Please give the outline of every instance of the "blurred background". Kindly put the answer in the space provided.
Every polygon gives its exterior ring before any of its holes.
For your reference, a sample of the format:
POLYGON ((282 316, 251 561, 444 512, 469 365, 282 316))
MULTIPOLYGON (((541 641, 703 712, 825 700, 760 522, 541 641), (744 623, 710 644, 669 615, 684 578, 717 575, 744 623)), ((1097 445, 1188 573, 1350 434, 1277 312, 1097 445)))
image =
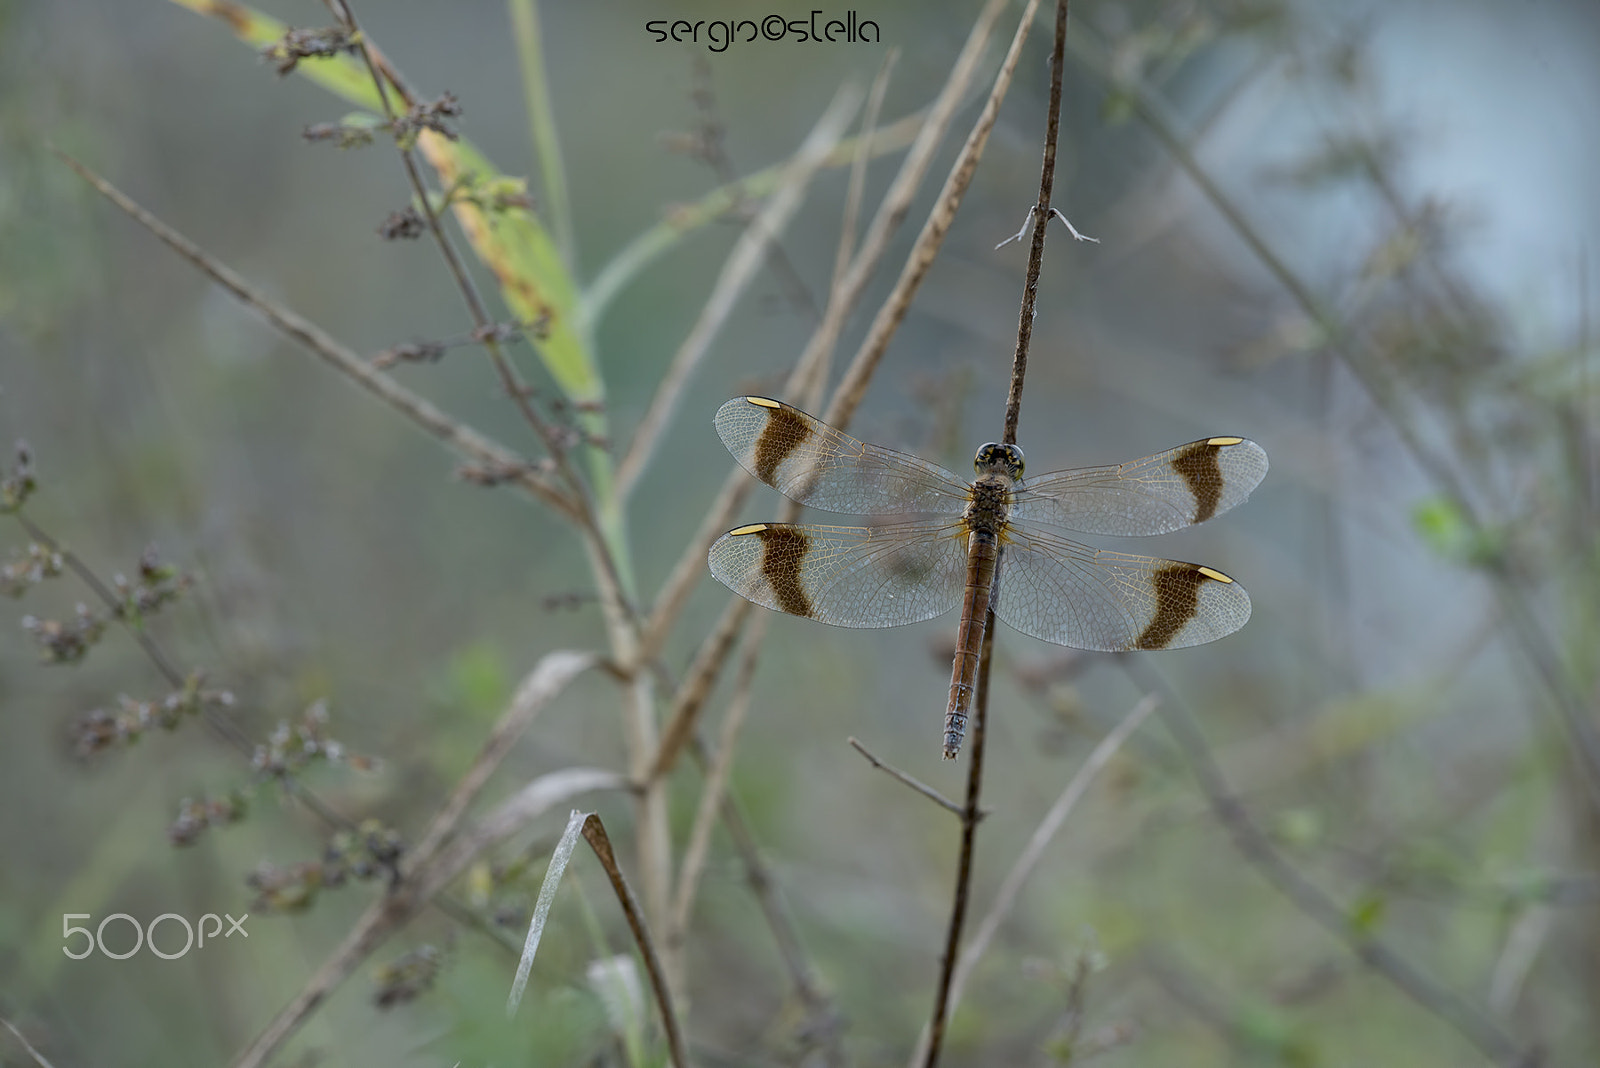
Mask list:
MULTIPOLYGON (((1249 588, 1255 615, 1243 632, 1208 647, 1128 658, 1068 653, 1001 628, 973 908, 981 912, 1042 815, 1103 734, 1149 692, 1163 703, 1086 796, 1026 887, 952 1023, 947 1064, 1592 1064, 1600 1060, 1599 379, 1591 324, 1600 215, 1600 9, 1585 1, 1074 3, 1055 202, 1097 246, 1049 234, 1021 428, 1031 471, 1122 461, 1213 433, 1251 436, 1271 454, 1269 477, 1244 507, 1184 535, 1108 546, 1209 563, 1249 588), (1220 820, 1193 770, 1213 760, 1276 857, 1333 907, 1318 920, 1220 820), (1350 950, 1379 944, 1418 984, 1405 991, 1350 950)), ((279 77, 220 23, 163 0, 0 3, 0 440, 29 442, 38 485, 26 515, 109 582, 153 545, 190 583, 149 625, 177 661, 236 697, 226 714, 253 741, 325 702, 328 734, 375 766, 312 762, 302 780, 339 811, 415 836, 472 758, 519 677, 552 649, 605 647, 582 550, 566 524, 513 491, 469 485, 439 445, 289 343, 104 202, 45 149, 60 144, 259 286, 361 353, 466 333, 471 325, 435 247, 376 234, 411 195, 393 150, 306 143, 300 131, 353 109, 303 77, 279 77)), ((199 721, 80 758, 82 717, 170 690, 129 635, 113 628, 76 664, 45 664, 38 620, 69 621, 92 593, 71 574, 16 585, 0 648, 0 1009, 53 1064, 224 1064, 298 989, 381 886, 361 879, 277 909, 245 877, 324 857, 330 833, 199 721), (63 956, 62 915, 250 913, 249 933, 173 960, 63 956), (243 791, 247 818, 171 845, 181 803, 243 791)), ((953 619, 882 632, 845 632, 786 617, 774 619, 731 781, 859 1064, 902 1063, 929 1011, 953 879, 956 821, 852 753, 847 737, 954 797, 967 769, 938 759, 953 619)), ((882 43, 657 44, 646 20, 755 17, 745 4, 542 4, 548 78, 572 193, 575 278, 589 284, 628 242, 685 203, 790 156, 845 80, 865 87, 897 46, 884 121, 922 109, 942 85, 979 5, 872 0, 882 43)), ((561 822, 558 812, 517 838, 463 895, 504 928, 503 941, 429 912, 376 954, 374 965, 432 946, 439 957, 396 1008, 374 1004, 386 981, 364 966, 310 1022, 283 1064, 638 1064, 586 969, 631 944, 597 868, 581 855, 559 897, 518 1019, 502 1012, 529 906, 561 822)), ((1027 248, 1009 236, 1037 193, 1051 29, 1041 14, 966 203, 850 430, 966 473, 976 444, 999 437, 1027 248)), ((628 531, 641 596, 654 597, 731 465, 709 421, 729 395, 777 389, 826 302, 848 171, 827 169, 715 343, 632 500, 628 531)), ((719 831, 688 941, 690 1045, 701 1063, 798 1063, 811 1040, 735 853, 719 831)), ((537 174, 506 4, 391 1, 356 6, 368 32, 424 96, 455 93, 461 132, 508 174, 537 174)), ((594 332, 619 454, 742 228, 736 216, 693 230, 617 293, 594 332)), ((551 705, 489 788, 491 799, 566 765, 626 766, 617 687, 591 674, 551 705)), ((477 349, 394 370, 403 383, 513 448, 539 451, 477 349)), ((847 328, 840 352, 853 353, 977 112, 1019 13, 1011 6, 895 249, 847 328)), ((706 576, 663 654, 680 675, 729 595, 706 576)), ((702 780, 686 768, 672 779, 672 828, 681 848, 702 780)), ((263 11, 299 27, 331 21, 313 0, 263 0, 263 11)), ((24 577, 29 531, 0 515, 0 556, 24 577)), ((593 801, 621 843, 634 814, 625 797, 593 801)), ((776 518, 781 499, 758 487, 740 521, 776 518)), ((868 211, 898 166, 898 153, 873 161, 868 211)), ((518 347, 522 373, 548 388, 537 359, 518 347)), ((0 1061, 30 1063, 8 1034, 0 1061)))

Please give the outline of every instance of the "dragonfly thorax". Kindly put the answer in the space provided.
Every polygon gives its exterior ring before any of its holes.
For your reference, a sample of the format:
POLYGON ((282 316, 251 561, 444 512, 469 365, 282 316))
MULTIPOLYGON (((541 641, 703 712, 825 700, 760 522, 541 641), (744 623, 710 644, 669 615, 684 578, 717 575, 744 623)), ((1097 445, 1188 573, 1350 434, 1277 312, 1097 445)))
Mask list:
POLYGON ((970 499, 964 511, 963 518, 968 530, 997 536, 1008 520, 1012 495, 1013 479, 1005 473, 992 471, 981 475, 970 487, 970 499))

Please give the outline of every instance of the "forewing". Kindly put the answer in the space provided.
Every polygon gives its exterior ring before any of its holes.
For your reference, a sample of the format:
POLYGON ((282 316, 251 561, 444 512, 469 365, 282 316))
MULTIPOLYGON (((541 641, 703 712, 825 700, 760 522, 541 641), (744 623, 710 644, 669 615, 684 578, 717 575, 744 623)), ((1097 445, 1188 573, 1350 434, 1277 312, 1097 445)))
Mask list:
POLYGON ((1089 534, 1118 536, 1161 534, 1202 522, 1241 503, 1263 479, 1269 466, 1265 451, 1252 440, 1234 437, 1211 437, 1125 464, 1053 472, 1026 479, 1015 494, 1010 516, 1089 534))
POLYGON ((959 514, 968 502, 967 486, 948 471, 914 456, 859 441, 788 404, 760 397, 737 397, 725 403, 714 416, 717 431, 733 456, 756 477, 797 502, 826 510, 871 516, 900 516, 912 514, 959 514))
POLYGON ((1018 529, 1014 525, 1007 531, 1001 557, 997 616, 1019 631, 1054 643, 1086 650, 1115 651, 1188 647, 1212 641, 1239 630, 1249 619, 1252 605, 1244 588, 1219 571, 1191 563, 1097 550, 1038 530, 1018 529))
POLYGON ((928 520, 859 527, 775 524, 752 524, 726 533, 712 545, 707 561, 714 576, 731 590, 760 605, 844 627, 869 628, 903 625, 931 618, 954 608, 962 598, 966 566, 966 529, 958 520, 928 520))

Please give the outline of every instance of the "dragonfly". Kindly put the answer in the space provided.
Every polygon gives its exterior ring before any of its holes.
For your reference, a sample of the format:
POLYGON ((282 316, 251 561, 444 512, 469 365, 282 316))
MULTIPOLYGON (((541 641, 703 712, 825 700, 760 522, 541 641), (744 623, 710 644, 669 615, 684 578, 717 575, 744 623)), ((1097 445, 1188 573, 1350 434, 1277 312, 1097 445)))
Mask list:
POLYGON ((719 435, 737 461, 755 477, 801 505, 865 517, 865 527, 755 522, 726 532, 708 550, 709 570, 729 589, 758 605, 844 628, 879 628, 915 623, 961 608, 944 729, 944 758, 958 755, 971 707, 988 611, 1020 632, 1060 645, 1094 651, 1174 649, 1211 642, 1241 629, 1251 616, 1251 602, 1242 584, 1209 566, 1091 548, 1044 527, 1102 536, 1158 535, 1207 521, 1244 501, 1268 472, 1267 454, 1257 443, 1238 436, 1211 436, 1128 463, 1064 470, 1024 478, 1024 453, 1014 444, 986 443, 977 450, 971 483, 917 456, 860 441, 785 402, 747 395, 727 401, 713 419, 719 435))

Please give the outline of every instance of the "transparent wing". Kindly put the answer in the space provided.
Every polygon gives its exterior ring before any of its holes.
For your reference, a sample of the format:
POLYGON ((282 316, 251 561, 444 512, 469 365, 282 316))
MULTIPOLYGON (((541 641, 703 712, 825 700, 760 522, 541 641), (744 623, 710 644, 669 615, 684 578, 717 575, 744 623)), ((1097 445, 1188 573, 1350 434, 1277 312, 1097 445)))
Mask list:
POLYGON ((1013 525, 1006 532, 1000 566, 997 616, 1019 631, 1054 643, 1087 650, 1115 651, 1188 647, 1213 641, 1241 628, 1251 616, 1251 603, 1244 588, 1219 571, 1190 563, 1097 550, 1054 535, 1013 525))
POLYGON ((762 397, 739 397, 726 402, 715 415, 716 429, 731 453, 750 473, 795 501, 826 510, 872 516, 961 513, 968 500, 967 485, 942 468, 905 453, 864 443, 789 405, 762 397))
POLYGON ((843 527, 779 524, 754 524, 727 532, 712 545, 707 559, 713 575, 732 590, 757 604, 835 625, 856 628, 890 627, 930 619, 960 604, 966 573, 966 530, 958 520, 925 520, 864 527, 843 527))
POLYGON ((1234 437, 1210 437, 1128 463, 1048 473, 1026 479, 1015 493, 1011 517, 1039 522, 1083 533, 1112 536, 1161 534, 1202 522, 1241 503, 1263 479, 1269 466, 1265 451, 1252 440, 1234 437))

